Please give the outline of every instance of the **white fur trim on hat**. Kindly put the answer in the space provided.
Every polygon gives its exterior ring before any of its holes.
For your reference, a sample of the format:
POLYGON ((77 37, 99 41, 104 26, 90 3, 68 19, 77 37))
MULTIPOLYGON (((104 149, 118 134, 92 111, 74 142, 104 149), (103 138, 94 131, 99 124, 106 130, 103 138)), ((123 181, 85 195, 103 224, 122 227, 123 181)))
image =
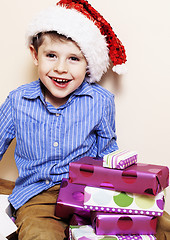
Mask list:
POLYGON ((27 44, 30 45, 33 37, 37 35, 38 33, 42 32, 55 31, 70 38, 77 43, 85 57, 88 63, 89 73, 90 71, 89 82, 91 83, 100 81, 103 74, 107 71, 109 64, 109 57, 107 45, 105 37, 101 33, 98 27, 94 23, 94 22, 89 19, 75 9, 68 9, 64 7, 58 6, 53 6, 41 12, 36 18, 35 17, 28 27, 26 38, 27 38, 27 44))
POLYGON ((127 73, 128 70, 126 64, 120 64, 122 65, 117 65, 112 68, 113 71, 120 75, 123 74, 127 73))

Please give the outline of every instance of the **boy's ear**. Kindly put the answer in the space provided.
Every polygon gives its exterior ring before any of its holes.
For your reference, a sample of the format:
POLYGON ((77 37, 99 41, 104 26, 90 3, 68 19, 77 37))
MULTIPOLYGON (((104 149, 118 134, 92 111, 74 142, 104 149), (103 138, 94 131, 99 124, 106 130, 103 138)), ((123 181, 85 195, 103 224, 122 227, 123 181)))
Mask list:
POLYGON ((38 66, 38 54, 33 45, 29 45, 31 46, 29 47, 31 55, 33 59, 34 64, 37 66, 38 66))

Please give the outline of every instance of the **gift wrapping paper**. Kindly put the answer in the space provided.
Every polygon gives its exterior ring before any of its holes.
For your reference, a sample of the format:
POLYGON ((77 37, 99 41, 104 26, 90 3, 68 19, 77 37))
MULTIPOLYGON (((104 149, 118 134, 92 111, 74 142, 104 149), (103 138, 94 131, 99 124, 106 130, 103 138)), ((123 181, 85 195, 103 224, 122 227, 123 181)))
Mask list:
POLYGON ((164 195, 163 191, 161 192, 156 196, 149 196, 145 195, 128 193, 105 189, 86 186, 84 189, 84 208, 88 210, 97 211, 127 214, 149 215, 154 216, 160 216, 163 214, 164 204, 165 203, 164 199, 164 195))
POLYGON ((91 225, 91 218, 85 218, 76 214, 73 214, 72 217, 69 222, 69 225, 74 225, 72 226, 80 225, 78 226, 85 225, 91 225))
POLYGON ((146 164, 140 163, 134 164, 130 166, 125 169, 112 169, 103 167, 103 160, 90 157, 84 157, 78 161, 70 163, 69 168, 69 182, 73 183, 82 184, 95 187, 109 188, 115 190, 141 194, 152 195, 156 195, 169 185, 169 171, 168 167, 161 166, 157 165, 146 164))
POLYGON ((119 214, 107 213, 97 212, 93 212, 91 217, 92 221, 92 225, 94 230, 97 235, 126 234, 141 234, 145 235, 150 234, 156 234, 157 219, 158 218, 154 216, 138 215, 133 215, 119 214))
POLYGON ((69 236, 69 231, 70 231, 69 227, 70 225, 75 226, 90 225, 91 225, 91 219, 89 218, 85 218, 80 216, 76 214, 73 214, 70 220, 69 219, 69 223, 65 230, 66 237, 68 240, 69 236))
POLYGON ((80 226, 74 227, 76 226, 70 226, 70 234, 69 239, 72 240, 154 240, 156 239, 154 235, 100 235, 100 236, 95 234, 93 228, 90 226, 86 225, 84 226, 80 226))
POLYGON ((115 151, 106 155, 104 155, 103 160, 103 167, 119 169, 124 169, 133 164, 137 163, 137 152, 133 151, 125 150, 118 150, 116 151, 115 151))
POLYGON ((85 186, 84 185, 72 184, 68 182, 68 179, 63 179, 61 183, 61 185, 58 197, 55 211, 55 215, 64 219, 70 219, 74 213, 75 214, 76 214, 86 218, 86 217, 89 218, 90 216, 90 211, 83 208, 84 198, 84 190, 85 186))

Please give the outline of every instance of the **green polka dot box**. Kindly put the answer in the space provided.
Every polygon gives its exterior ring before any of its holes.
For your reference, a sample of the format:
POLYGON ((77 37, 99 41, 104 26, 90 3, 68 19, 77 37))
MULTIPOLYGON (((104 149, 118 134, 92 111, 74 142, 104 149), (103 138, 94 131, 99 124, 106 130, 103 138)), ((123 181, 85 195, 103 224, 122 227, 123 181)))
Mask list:
POLYGON ((164 191, 163 191, 159 193, 155 196, 151 196, 133 193, 122 192, 106 189, 94 187, 86 186, 84 189, 84 209, 92 211, 97 211, 108 212, 126 214, 136 214, 145 215, 156 216, 160 216, 163 214, 164 206, 165 202, 164 191))

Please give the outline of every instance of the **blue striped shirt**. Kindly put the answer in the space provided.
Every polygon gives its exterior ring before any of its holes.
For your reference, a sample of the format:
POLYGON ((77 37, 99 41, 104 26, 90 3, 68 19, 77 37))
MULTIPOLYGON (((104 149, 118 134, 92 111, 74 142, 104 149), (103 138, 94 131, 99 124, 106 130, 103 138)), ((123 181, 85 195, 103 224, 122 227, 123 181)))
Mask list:
POLYGON ((114 96, 108 91, 97 84, 90 84, 84 81, 78 89, 71 94, 66 104, 63 105, 56 109, 49 103, 45 101, 42 93, 40 79, 29 84, 24 85, 11 92, 0 108, 0 160, 13 139, 16 138, 15 159, 19 174, 13 192, 8 198, 16 210, 32 197, 45 190, 61 182, 62 178, 68 178, 69 166, 69 162, 77 160, 84 156, 102 156, 117 149, 115 129, 115 113, 114 96))

